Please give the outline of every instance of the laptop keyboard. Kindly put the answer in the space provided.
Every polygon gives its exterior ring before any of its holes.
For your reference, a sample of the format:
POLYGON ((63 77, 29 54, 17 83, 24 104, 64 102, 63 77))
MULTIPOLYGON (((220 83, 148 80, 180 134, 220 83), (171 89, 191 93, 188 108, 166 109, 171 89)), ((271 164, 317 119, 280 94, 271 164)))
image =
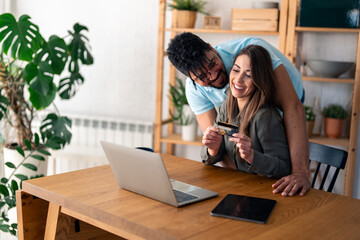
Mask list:
POLYGON ((199 198, 197 197, 183 192, 173 189, 173 191, 174 191, 177 202, 179 203, 192 200, 193 199, 199 198))

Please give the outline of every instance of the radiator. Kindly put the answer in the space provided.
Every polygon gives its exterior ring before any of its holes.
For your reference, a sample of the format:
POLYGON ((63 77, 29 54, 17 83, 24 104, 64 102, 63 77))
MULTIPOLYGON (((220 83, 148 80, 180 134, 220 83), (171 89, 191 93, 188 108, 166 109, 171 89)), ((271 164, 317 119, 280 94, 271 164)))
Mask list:
POLYGON ((101 147, 100 142, 102 140, 130 147, 146 147, 153 148, 153 135, 154 127, 152 122, 99 117, 78 115, 72 115, 66 114, 72 121, 72 137, 71 144, 66 146, 65 149, 61 150, 52 151, 52 159, 49 163, 48 175, 82 169, 106 164, 108 163, 101 147))

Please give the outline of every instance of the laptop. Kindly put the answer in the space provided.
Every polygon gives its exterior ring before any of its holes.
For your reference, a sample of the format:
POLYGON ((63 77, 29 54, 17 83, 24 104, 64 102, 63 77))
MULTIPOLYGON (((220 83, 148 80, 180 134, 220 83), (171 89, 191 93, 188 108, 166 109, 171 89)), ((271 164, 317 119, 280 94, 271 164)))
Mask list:
POLYGON ((101 144, 117 181, 118 185, 122 188, 136 193, 168 204, 176 207, 180 207, 189 204, 217 196, 218 196, 218 193, 178 181, 169 178, 160 154, 138 149, 131 148, 107 142, 101 141, 101 144))

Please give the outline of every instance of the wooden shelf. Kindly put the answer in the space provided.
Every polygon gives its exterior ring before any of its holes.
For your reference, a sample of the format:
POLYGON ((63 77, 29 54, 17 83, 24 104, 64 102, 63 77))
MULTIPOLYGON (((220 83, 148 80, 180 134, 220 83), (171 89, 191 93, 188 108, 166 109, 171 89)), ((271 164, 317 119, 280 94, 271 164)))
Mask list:
POLYGON ((198 136, 196 140, 197 141, 186 141, 182 140, 181 135, 182 134, 171 134, 167 136, 160 139, 161 142, 165 143, 178 144, 189 145, 202 146, 202 137, 198 136))
POLYGON ((279 32, 261 31, 244 31, 225 29, 205 29, 185 28, 165 28, 165 31, 174 32, 178 33, 179 32, 184 32, 201 33, 205 33, 224 34, 241 34, 260 35, 279 35, 279 32))
POLYGON ((360 31, 360 29, 348 28, 332 28, 314 27, 295 27, 295 31, 300 32, 331 32, 348 33, 359 33, 360 31))
POLYGON ((302 80, 307 81, 325 82, 329 82, 344 83, 348 83, 353 84, 355 83, 355 79, 343 78, 327 78, 312 76, 302 76, 302 80))
POLYGON ((349 138, 344 138, 332 139, 328 138, 325 136, 313 136, 308 140, 311 142, 317 143, 320 144, 335 146, 339 146, 342 147, 347 150, 349 145, 349 138))

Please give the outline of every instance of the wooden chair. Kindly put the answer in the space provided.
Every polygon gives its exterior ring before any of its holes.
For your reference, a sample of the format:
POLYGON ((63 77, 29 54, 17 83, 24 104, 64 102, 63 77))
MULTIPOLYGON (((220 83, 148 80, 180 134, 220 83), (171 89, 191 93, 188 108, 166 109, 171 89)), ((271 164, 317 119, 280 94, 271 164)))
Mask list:
POLYGON ((328 174, 331 167, 335 167, 335 171, 330 181, 331 181, 327 190, 327 192, 332 192, 334 186, 340 169, 344 169, 345 167, 348 154, 347 151, 315 143, 309 142, 309 153, 310 163, 312 161, 317 162, 317 166, 314 173, 311 185, 313 189, 320 170, 320 167, 323 163, 326 167, 326 168, 320 184, 319 190, 323 190, 324 185, 327 179, 328 174))
POLYGON ((137 149, 151 152, 153 152, 155 151, 151 148, 147 147, 134 147, 137 149))

